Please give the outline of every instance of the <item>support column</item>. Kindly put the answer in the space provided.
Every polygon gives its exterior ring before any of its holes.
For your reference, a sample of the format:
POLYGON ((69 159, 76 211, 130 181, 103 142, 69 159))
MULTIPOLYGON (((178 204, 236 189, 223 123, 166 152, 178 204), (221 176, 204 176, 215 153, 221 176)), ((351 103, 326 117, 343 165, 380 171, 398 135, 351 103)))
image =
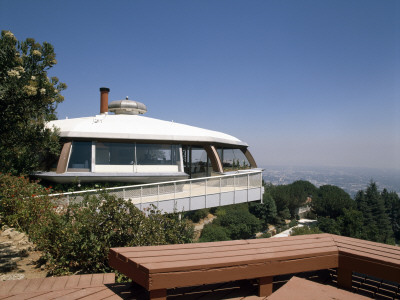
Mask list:
POLYGON ((270 277, 265 277, 259 278, 259 283, 258 296, 261 297, 271 296, 273 289, 273 276, 268 276, 270 277))
POLYGON ((206 151, 208 156, 210 159, 214 173, 215 172, 223 173, 223 169, 221 161, 217 152, 217 151, 214 146, 210 145, 206 145, 208 146, 204 146, 205 151, 206 151))
POLYGON ((252 155, 248 149, 247 148, 245 149, 241 149, 241 150, 249 162, 252 169, 253 168, 257 168, 257 165, 252 155))
POLYGON ((352 286, 352 271, 351 269, 347 269, 339 266, 339 267, 337 270, 337 282, 339 287, 344 289, 351 290, 352 286))
POLYGON ((58 161, 56 172, 57 174, 64 173, 66 172, 67 168, 68 161, 71 148, 72 142, 68 142, 64 144, 58 161))
POLYGON ((158 290, 153 290, 149 291, 149 299, 152 300, 166 300, 167 298, 167 290, 165 289, 160 289, 158 290))

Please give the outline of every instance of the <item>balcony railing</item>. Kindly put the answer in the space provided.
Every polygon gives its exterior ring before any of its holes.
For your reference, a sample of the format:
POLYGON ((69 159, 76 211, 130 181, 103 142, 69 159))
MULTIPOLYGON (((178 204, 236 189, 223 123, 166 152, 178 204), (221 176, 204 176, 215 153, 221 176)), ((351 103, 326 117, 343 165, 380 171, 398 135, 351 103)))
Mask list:
POLYGON ((137 207, 142 210, 146 210, 153 205, 164 212, 169 213, 175 211, 187 211, 220 206, 253 201, 261 201, 264 190, 262 184, 262 170, 250 170, 246 171, 240 171, 234 174, 165 182, 117 187, 102 189, 55 194, 49 196, 59 197, 60 201, 67 205, 71 201, 82 201, 86 195, 97 195, 104 191, 111 195, 130 201, 137 207))

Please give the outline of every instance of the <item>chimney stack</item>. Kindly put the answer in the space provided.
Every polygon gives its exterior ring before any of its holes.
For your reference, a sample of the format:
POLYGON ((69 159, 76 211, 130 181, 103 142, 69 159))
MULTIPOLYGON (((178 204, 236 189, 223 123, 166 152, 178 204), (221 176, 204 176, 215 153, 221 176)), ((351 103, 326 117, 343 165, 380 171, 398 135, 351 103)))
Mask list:
POLYGON ((108 111, 108 94, 110 91, 110 89, 105 87, 101 87, 100 90, 100 114, 106 114, 108 111))

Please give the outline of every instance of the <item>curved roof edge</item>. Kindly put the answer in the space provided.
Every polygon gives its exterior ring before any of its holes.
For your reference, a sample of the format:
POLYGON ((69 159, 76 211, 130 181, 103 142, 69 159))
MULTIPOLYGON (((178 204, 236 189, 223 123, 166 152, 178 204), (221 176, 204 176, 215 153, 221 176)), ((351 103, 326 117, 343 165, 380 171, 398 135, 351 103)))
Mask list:
POLYGON ((151 118, 139 115, 98 115, 93 117, 87 117, 52 121, 47 124, 47 127, 55 127, 59 129, 61 137, 67 138, 94 139, 136 140, 188 142, 216 143, 247 147, 246 143, 230 135, 221 132, 204 129, 188 125, 151 118))

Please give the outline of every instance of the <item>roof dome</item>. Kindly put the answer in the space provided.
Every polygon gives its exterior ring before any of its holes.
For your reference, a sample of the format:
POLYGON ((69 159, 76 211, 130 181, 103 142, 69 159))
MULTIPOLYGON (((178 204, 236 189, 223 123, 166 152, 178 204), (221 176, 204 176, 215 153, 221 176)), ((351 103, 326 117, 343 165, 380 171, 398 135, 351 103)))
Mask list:
POLYGON ((125 100, 120 100, 112 101, 108 106, 108 108, 110 112, 114 112, 116 114, 123 114, 134 115, 143 114, 147 112, 147 108, 146 105, 140 102, 131 100, 129 100, 127 96, 125 100))

